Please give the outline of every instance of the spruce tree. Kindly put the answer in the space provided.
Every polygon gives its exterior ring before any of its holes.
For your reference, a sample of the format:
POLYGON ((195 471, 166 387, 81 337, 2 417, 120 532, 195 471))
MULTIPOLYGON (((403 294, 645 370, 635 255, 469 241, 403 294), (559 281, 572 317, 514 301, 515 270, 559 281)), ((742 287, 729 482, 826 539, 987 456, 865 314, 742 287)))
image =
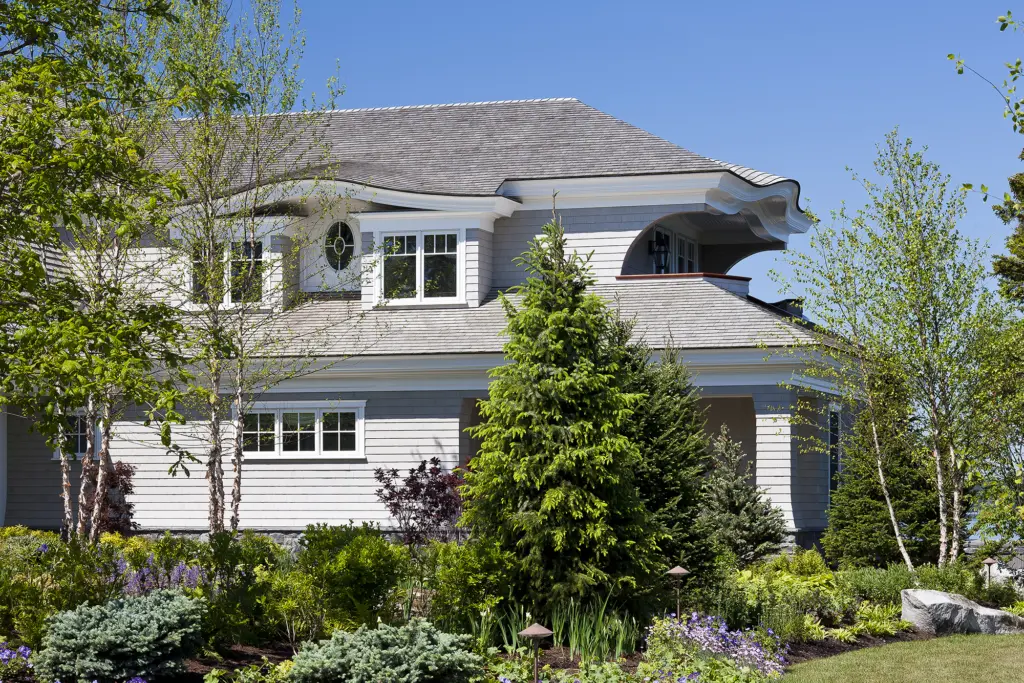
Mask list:
POLYGON ((466 474, 464 522, 475 536, 488 539, 515 557, 513 596, 543 613, 553 603, 570 599, 626 601, 637 587, 649 582, 657 570, 657 536, 640 499, 633 477, 641 457, 637 446, 625 433, 640 397, 625 388, 627 352, 616 329, 617 321, 603 300, 586 290, 593 282, 586 259, 566 250, 563 228, 553 220, 517 262, 527 270, 528 280, 516 289, 517 299, 501 297, 507 318, 506 363, 492 371, 489 399, 480 402, 482 423, 471 431, 482 443, 466 474))
MULTIPOLYGON (((902 389, 896 377, 884 375, 874 379, 878 398, 874 423, 883 457, 881 461, 893 504, 893 508, 907 551, 915 565, 936 562, 938 558, 939 526, 935 485, 926 466, 927 446, 918 430, 914 428, 906 390, 902 389)), ((880 483, 871 422, 863 416, 857 419, 842 444, 842 466, 838 489, 833 493, 828 514, 829 524, 821 541, 827 558, 843 567, 883 567, 902 560, 880 483)))
POLYGON ((729 436, 728 429, 723 425, 721 431, 711 441, 711 452, 714 468, 706 484, 707 504, 703 515, 705 524, 710 524, 719 547, 732 552, 741 567, 778 552, 785 535, 785 521, 782 512, 771 503, 753 481, 752 462, 744 458, 742 447, 729 436))
POLYGON ((699 395, 677 349, 665 349, 659 362, 652 362, 652 353, 644 343, 630 346, 631 355, 629 391, 647 396, 638 405, 629 424, 629 435, 640 448, 640 460, 635 474, 638 491, 653 523, 663 535, 658 548, 666 568, 679 564, 692 572, 687 587, 711 577, 710 569, 716 557, 709 528, 700 522, 700 512, 704 505, 704 482, 710 466, 708 438, 704 429, 705 417, 699 402, 699 395))

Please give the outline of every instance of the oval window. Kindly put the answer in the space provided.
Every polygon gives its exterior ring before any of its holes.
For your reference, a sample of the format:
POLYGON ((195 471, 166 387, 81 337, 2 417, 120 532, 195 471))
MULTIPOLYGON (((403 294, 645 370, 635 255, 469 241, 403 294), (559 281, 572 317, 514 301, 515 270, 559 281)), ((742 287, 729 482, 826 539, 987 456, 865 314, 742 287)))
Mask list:
POLYGON ((346 223, 340 221, 333 224, 328 230, 325 237, 325 255, 331 267, 337 271, 344 270, 350 263, 354 255, 354 240, 352 231, 346 223))

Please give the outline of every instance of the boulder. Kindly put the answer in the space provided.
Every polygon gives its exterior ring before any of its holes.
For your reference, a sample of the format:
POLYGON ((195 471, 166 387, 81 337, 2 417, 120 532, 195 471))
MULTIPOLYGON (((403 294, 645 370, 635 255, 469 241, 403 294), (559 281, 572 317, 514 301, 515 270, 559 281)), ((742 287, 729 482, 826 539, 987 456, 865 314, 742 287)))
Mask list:
POLYGON ((960 595, 931 590, 908 589, 902 591, 902 619, 913 624, 917 630, 934 635, 963 634, 1013 634, 1024 633, 1024 619, 1004 611, 984 607, 960 595))

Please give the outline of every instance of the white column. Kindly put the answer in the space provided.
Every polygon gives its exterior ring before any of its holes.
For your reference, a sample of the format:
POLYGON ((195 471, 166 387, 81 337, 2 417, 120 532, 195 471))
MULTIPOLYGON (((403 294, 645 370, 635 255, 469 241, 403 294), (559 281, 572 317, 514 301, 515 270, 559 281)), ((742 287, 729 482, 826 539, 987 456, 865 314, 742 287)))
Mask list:
POLYGON ((793 486, 797 448, 794 420, 795 398, 791 392, 779 389, 768 389, 753 394, 756 424, 756 484, 766 491, 773 504, 784 512, 787 530, 796 532, 793 501, 793 486))
POLYGON ((7 492, 7 414, 5 409, 0 408, 0 526, 4 525, 5 519, 7 492))

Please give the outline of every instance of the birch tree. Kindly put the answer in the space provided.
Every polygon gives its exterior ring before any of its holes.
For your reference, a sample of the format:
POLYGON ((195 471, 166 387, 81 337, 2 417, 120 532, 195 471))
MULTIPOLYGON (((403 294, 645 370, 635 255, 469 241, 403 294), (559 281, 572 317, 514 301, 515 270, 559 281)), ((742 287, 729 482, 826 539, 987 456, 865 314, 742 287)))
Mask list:
MULTIPOLYGON (((212 532, 239 528, 244 456, 243 431, 252 405, 268 388, 325 367, 320 361, 328 330, 347 321, 334 319, 313 323, 314 315, 302 312, 310 304, 298 288, 299 276, 309 278, 301 259, 304 248, 317 246, 323 239, 322 220, 345 210, 348 197, 331 191, 324 181, 330 173, 330 153, 323 127, 339 91, 330 80, 325 103, 299 100, 302 83, 297 72, 304 44, 296 6, 289 24, 281 25, 281 0, 193 3, 182 0, 174 6, 178 20, 165 25, 160 41, 166 88, 183 95, 173 113, 181 117, 170 124, 159 144, 166 164, 181 173, 189 197, 177 211, 161 246, 161 257, 166 267, 162 288, 185 310, 191 378, 189 389, 197 416, 193 421, 202 447, 208 490, 208 521, 212 532), (225 459, 231 463, 230 497, 225 472, 225 459)), ((341 285, 357 283, 372 260, 364 256, 361 267, 350 268, 341 285)), ((353 259, 351 234, 348 243, 340 246, 339 258, 353 259)), ((197 458, 183 451, 179 466, 197 458)))
MULTIPOLYGON (((813 363, 811 372, 833 383, 851 409, 863 411, 870 424, 879 402, 870 381, 875 377, 895 377, 908 388, 912 411, 920 419, 929 448, 929 465, 934 477, 939 518, 939 565, 955 560, 961 552, 968 481, 980 454, 976 447, 980 419, 978 397, 984 385, 982 358, 983 339, 1001 315, 984 286, 983 252, 977 244, 960 235, 956 225, 965 216, 964 189, 952 189, 949 177, 894 130, 879 147, 875 168, 878 181, 856 176, 869 198, 864 208, 850 215, 844 207, 834 214, 833 227, 819 227, 811 240, 811 252, 789 257, 794 273, 787 290, 806 296, 809 316, 819 323, 817 352, 822 362, 813 363)), ((902 558, 911 568, 885 479, 887 454, 877 436, 874 441, 877 470, 902 558)))
POLYGON ((127 247, 137 240, 143 226, 157 220, 159 206, 173 194, 173 188, 143 163, 143 151, 132 131, 139 112, 147 106, 151 93, 139 70, 138 45, 129 38, 130 26, 167 15, 166 2, 118 3, 13 3, 0 7, 3 42, 0 84, 0 159, 3 169, 0 194, 0 227, 4 257, 0 271, 0 312, 3 318, 2 401, 23 411, 61 456, 63 527, 85 537, 93 520, 81 513, 87 506, 102 515, 109 458, 109 431, 115 415, 114 402, 154 397, 154 341, 165 339, 171 319, 158 307, 125 304, 127 290, 121 271, 127 247), (71 454, 65 442, 67 421, 79 409, 85 407, 89 442, 83 465, 77 521, 72 518, 71 454), (91 488, 97 420, 103 414, 98 485, 91 488))

